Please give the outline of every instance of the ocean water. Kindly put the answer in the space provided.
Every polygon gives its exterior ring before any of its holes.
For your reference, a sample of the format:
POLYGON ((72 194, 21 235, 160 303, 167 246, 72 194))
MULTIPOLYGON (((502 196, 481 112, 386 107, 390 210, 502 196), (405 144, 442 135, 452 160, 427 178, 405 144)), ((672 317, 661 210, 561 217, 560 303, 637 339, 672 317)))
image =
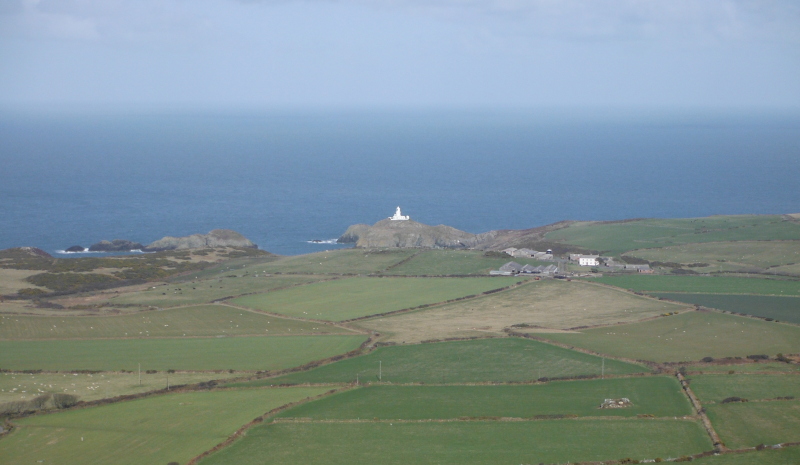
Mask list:
POLYGON ((128 239, 146 244, 167 235, 180 236, 223 228, 237 230, 266 250, 281 254, 298 254, 340 247, 330 242, 355 223, 374 223, 393 214, 398 204, 412 219, 428 224, 445 224, 477 234, 488 230, 531 228, 566 219, 609 220, 639 217, 689 217, 722 214, 800 213, 800 115, 760 113, 640 113, 410 110, 406 111, 310 111, 162 113, 130 112, 47 113, 0 111, 0 247, 35 246, 53 253, 75 244, 86 246, 103 239, 128 239))

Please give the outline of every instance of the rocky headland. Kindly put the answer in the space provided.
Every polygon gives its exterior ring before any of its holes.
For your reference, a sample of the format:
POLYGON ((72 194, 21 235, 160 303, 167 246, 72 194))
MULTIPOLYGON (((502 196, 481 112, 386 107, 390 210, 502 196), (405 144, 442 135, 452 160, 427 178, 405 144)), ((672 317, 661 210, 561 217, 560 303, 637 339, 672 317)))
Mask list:
MULTIPOLYGON (((189 236, 179 237, 166 236, 147 245, 123 239, 117 239, 110 241, 104 240, 90 246, 88 250, 92 252, 127 252, 134 251, 153 252, 199 248, 218 247, 241 247, 258 249, 257 245, 236 231, 224 229, 215 229, 206 234, 194 234, 189 236)), ((69 252, 78 252, 86 250, 80 246, 74 246, 65 250, 69 252)))
POLYGON ((566 227, 573 221, 565 221, 541 227, 522 230, 495 230, 478 234, 473 234, 445 225, 430 226, 412 220, 396 221, 385 219, 371 226, 366 224, 356 224, 349 227, 338 239, 338 243, 352 243, 359 248, 470 248, 482 250, 502 250, 509 247, 525 247, 538 250, 552 249, 557 253, 563 253, 566 249, 564 244, 546 241, 544 236, 547 232, 566 227))
POLYGON ((211 230, 208 234, 198 234, 182 237, 173 237, 167 236, 143 247, 141 250, 147 252, 153 252, 171 250, 179 250, 196 248, 217 247, 241 247, 258 249, 257 245, 238 232, 232 230, 222 229, 211 230))

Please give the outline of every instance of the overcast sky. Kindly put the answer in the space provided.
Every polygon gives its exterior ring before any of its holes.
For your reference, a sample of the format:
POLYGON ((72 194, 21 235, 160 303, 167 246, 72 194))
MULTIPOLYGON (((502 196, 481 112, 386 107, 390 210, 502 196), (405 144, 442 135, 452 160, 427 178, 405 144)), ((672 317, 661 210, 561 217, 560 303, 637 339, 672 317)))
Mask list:
POLYGON ((452 107, 665 106, 674 107, 779 107, 800 109, 800 2, 793 0, 618 0, 9 0, 0 0, 0 106, 67 104, 124 106, 337 107, 431 106, 452 107))

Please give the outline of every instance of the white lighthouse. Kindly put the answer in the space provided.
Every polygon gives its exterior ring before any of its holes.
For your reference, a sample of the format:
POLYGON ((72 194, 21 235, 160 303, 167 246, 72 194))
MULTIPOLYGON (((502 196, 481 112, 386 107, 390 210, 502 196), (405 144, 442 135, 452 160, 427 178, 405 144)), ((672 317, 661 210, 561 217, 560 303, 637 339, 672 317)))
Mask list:
POLYGON ((395 216, 389 217, 390 220, 395 221, 402 221, 409 220, 411 216, 404 216, 402 215, 400 207, 398 206, 394 215, 395 216))

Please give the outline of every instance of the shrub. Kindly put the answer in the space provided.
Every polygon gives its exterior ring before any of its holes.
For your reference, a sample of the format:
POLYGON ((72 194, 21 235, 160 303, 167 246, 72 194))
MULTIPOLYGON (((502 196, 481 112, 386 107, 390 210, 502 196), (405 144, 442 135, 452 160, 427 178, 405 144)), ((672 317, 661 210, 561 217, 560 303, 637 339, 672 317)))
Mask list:
POLYGON ((702 362, 706 362, 707 363, 712 362, 715 360, 711 357, 705 357, 701 359, 702 362))
POLYGON ((734 396, 723 399, 721 402, 723 404, 738 402, 748 402, 747 398, 742 398, 737 396, 734 396))
POLYGON ((53 403, 56 408, 61 409, 70 407, 78 403, 78 396, 70 394, 57 393, 53 395, 53 403))
POLYGON ((760 354, 756 355, 748 355, 747 358, 753 360, 768 360, 769 358, 769 356, 767 355, 760 354))

